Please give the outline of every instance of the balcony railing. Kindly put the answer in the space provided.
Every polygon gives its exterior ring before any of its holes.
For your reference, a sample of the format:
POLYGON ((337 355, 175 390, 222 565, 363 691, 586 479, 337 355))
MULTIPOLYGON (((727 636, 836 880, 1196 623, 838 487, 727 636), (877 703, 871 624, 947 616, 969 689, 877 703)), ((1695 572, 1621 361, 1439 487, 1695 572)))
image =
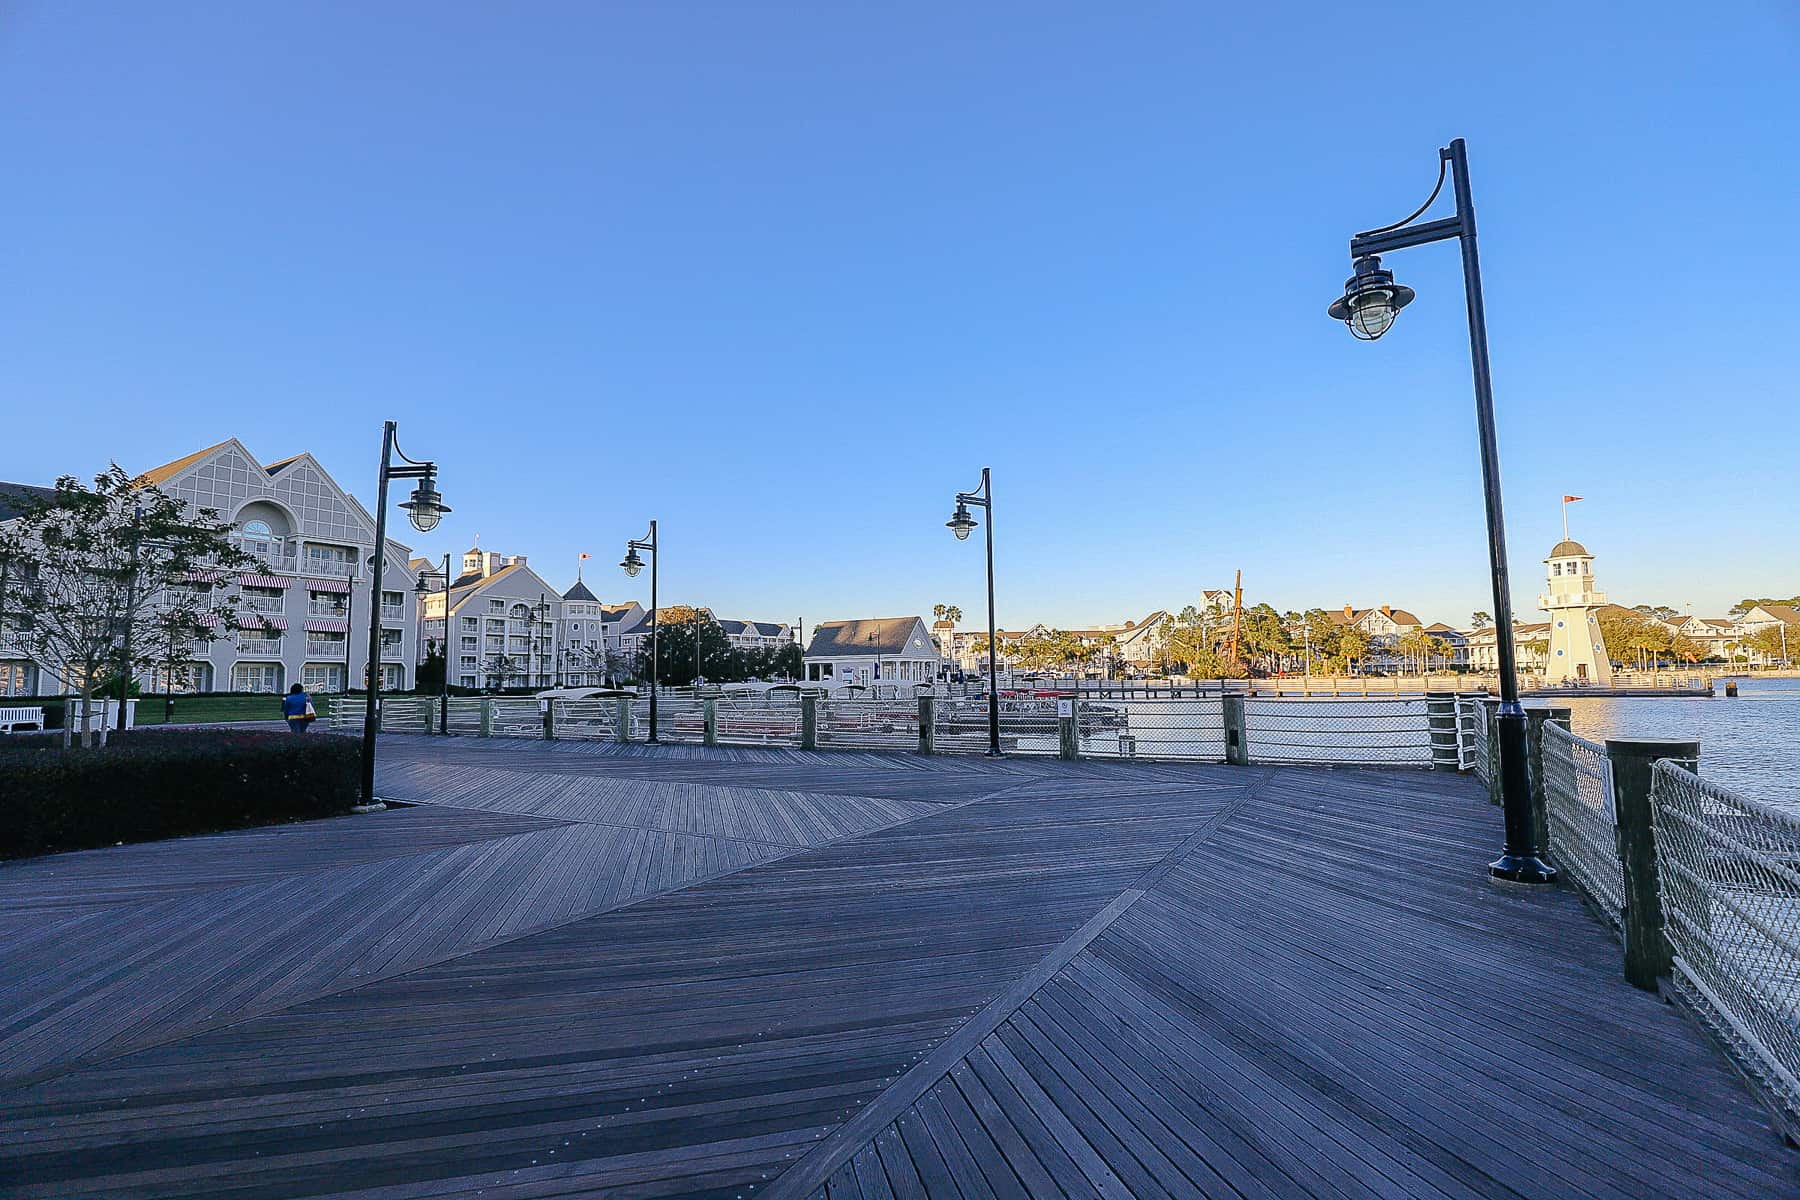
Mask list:
POLYGON ((310 617, 344 618, 349 615, 348 605, 327 603, 316 600, 309 600, 307 612, 310 617))
POLYGON ((400 661, 404 659, 404 650, 401 644, 392 644, 384 643, 381 648, 381 655, 383 660, 400 661))
POLYGON ((360 577, 359 564, 355 559, 345 560, 309 557, 304 560, 303 569, 306 574, 329 578, 356 579, 360 577))
POLYGON ((315 641, 309 640, 306 644, 306 652, 309 657, 315 658, 342 659, 345 655, 347 643, 343 641, 315 641))
POLYGON ((242 657, 280 657, 282 653, 282 641, 278 639, 240 639, 237 644, 238 654, 242 657))
POLYGON ((271 545, 266 542, 248 541, 234 538, 230 541, 238 549, 256 559, 272 570, 288 572, 295 572, 297 563, 295 554, 277 545, 271 545))
POLYGON ((285 612, 285 597, 269 597, 246 594, 243 598, 246 609, 253 612, 279 615, 285 612))
POLYGON ((393 606, 384 603, 381 607, 380 613, 383 618, 400 619, 404 618, 405 614, 404 606, 393 606))

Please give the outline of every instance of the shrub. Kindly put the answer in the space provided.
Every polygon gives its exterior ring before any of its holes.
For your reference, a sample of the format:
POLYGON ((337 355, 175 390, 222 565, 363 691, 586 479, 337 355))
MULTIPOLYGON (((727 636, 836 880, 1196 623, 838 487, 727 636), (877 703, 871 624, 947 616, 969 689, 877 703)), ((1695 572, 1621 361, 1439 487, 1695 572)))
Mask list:
POLYGON ((324 734, 150 729, 111 735, 106 749, 62 751, 59 734, 25 735, 0 739, 0 859, 322 817, 346 813, 358 802, 360 747, 356 740, 324 734))

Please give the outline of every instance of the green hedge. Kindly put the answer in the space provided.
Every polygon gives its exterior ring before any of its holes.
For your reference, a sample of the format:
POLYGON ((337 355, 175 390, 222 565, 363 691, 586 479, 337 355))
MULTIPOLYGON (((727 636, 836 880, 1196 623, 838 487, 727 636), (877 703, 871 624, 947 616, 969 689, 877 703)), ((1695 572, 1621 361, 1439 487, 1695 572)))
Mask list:
POLYGON ((355 738, 256 731, 136 730, 110 736, 106 749, 62 751, 59 735, 24 735, 0 739, 0 859, 323 817, 347 812, 358 802, 360 747, 355 738))

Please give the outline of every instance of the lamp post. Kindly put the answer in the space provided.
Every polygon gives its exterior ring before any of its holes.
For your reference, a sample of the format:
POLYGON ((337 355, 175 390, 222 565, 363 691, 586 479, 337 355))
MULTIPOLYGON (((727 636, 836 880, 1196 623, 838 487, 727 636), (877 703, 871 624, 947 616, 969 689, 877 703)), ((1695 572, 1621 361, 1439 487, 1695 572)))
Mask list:
POLYGON ((376 736, 379 725, 378 697, 381 665, 381 611, 380 594, 385 566, 385 551, 389 480, 412 478, 419 481, 408 500, 400 506, 408 511, 411 524, 421 532, 429 532, 436 527, 443 514, 449 512, 435 486, 436 464, 409 459, 397 446, 397 423, 389 421, 383 423, 383 441, 378 482, 374 552, 370 559, 373 573, 369 619, 367 682, 362 751, 361 808, 373 807, 377 802, 374 795, 376 736))
POLYGON ((1490 368, 1473 208, 1464 139, 1458 138, 1439 151, 1440 172, 1436 186, 1424 205, 1400 222, 1356 234, 1349 241, 1354 270, 1342 296, 1329 306, 1329 316, 1344 321, 1357 339, 1375 341, 1391 327, 1399 311, 1414 299, 1414 290, 1394 283, 1392 272, 1382 267, 1379 254, 1453 238, 1460 242, 1483 480, 1501 696, 1497 714, 1505 836, 1504 854, 1488 867, 1492 876, 1517 882, 1544 883, 1555 879, 1556 871, 1538 858, 1526 755, 1526 718, 1519 697, 1490 368), (1452 217, 1412 224, 1435 203, 1447 173, 1451 176, 1456 213, 1452 217))
POLYGON ((989 637, 988 642, 989 742, 988 757, 1001 757, 999 726, 994 576, 992 501, 990 468, 983 467, 979 487, 974 492, 957 492, 955 501, 956 508, 947 525, 959 540, 966 540, 977 523, 969 511, 970 504, 986 510, 988 518, 985 530, 988 619, 989 637))
POLYGON ((657 592, 658 572, 658 529, 656 520, 652 518, 646 538, 628 540, 628 553, 620 565, 629 577, 635 578, 645 564, 638 554, 638 550, 647 550, 650 554, 651 585, 651 664, 648 741, 655 744, 658 740, 657 716, 658 710, 657 694, 658 628, 659 617, 657 592))

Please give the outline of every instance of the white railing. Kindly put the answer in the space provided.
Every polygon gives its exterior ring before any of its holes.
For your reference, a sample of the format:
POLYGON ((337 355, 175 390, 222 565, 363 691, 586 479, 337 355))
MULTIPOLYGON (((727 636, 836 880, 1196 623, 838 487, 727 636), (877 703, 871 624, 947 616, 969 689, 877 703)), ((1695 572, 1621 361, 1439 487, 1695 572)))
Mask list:
POLYGON ((1619 855, 1612 769, 1605 747, 1574 735, 1552 720, 1542 724, 1541 755, 1548 845, 1545 849, 1555 866, 1565 871, 1617 931, 1622 926, 1625 903, 1625 881, 1619 855))
POLYGON ((237 643, 237 651, 240 656, 281 657, 282 652, 282 641, 278 639, 239 639, 237 643))
POLYGON ((306 653, 309 657, 333 659, 343 659, 346 652, 346 643, 342 641, 315 641, 309 640, 306 644, 306 653))
POLYGON ((1666 934, 1674 953, 1674 978, 1678 988, 1745 1066, 1796 1116, 1800 1116, 1800 816, 1703 779, 1673 761, 1656 761, 1652 776, 1652 809, 1666 934))
POLYGON ((347 618, 349 614, 348 604, 333 604, 309 599, 307 611, 309 616, 325 618, 347 618))
MULTIPOLYGON (((1063 752, 1061 705, 1072 703, 1076 752, 1083 757, 1224 761, 1226 700, 1215 694, 1180 698, 1132 699, 1002 698, 999 725, 1001 749, 1010 754, 1054 756, 1063 752)), ((1428 701, 1422 698, 1271 699, 1241 699, 1248 761, 1301 764, 1433 766, 1428 701)), ((722 744, 804 747, 806 702, 798 697, 695 697, 690 693, 658 697, 658 736, 660 742, 696 744, 706 741, 710 714, 713 740, 722 744)), ((922 746, 920 698, 821 698, 814 701, 813 747, 915 752, 922 746)), ((641 696, 625 700, 622 730, 618 698, 578 701, 557 699, 549 728, 557 739, 643 741, 649 736, 649 700, 641 696)), ((932 699, 931 749, 940 754, 984 753, 990 744, 986 697, 938 697, 932 699)), ((545 703, 533 697, 458 697, 451 703, 462 727, 479 733, 481 705, 489 706, 492 736, 544 737, 545 703)))

